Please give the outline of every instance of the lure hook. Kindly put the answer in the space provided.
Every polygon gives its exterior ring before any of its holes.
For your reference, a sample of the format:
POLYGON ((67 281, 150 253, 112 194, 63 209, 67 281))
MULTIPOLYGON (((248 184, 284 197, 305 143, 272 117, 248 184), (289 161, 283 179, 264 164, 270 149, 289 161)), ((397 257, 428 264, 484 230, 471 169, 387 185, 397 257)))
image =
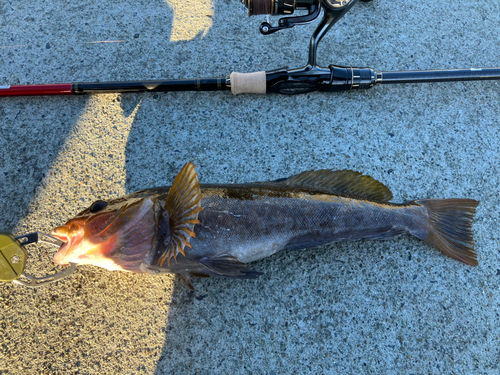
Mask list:
MULTIPOLYGON (((20 275, 29 280, 25 281, 17 279, 13 280, 13 283, 29 287, 39 287, 59 280, 67 277, 76 271, 76 263, 70 263, 68 268, 56 274, 42 277, 35 277, 24 272, 20 275)), ((59 248, 65 243, 62 241, 49 235, 39 232, 34 232, 28 234, 16 237, 15 238, 19 243, 23 247, 30 244, 37 243, 44 243, 59 248)))

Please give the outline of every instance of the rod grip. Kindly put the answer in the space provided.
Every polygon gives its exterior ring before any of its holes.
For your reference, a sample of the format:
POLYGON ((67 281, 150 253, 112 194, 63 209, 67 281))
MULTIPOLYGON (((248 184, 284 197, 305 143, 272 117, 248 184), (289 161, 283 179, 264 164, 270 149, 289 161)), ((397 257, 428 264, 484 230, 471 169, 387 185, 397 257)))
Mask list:
POLYGON ((232 94, 236 95, 244 93, 253 94, 266 94, 266 71, 258 71, 260 72, 248 73, 241 73, 233 72, 230 74, 231 90, 232 94))

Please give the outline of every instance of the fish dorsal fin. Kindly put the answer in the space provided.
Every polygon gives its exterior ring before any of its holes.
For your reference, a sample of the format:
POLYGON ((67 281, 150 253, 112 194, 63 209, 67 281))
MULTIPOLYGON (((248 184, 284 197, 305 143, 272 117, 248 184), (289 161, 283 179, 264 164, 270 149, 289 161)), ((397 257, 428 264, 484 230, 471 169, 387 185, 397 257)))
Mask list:
POLYGON ((336 194, 342 194, 358 196, 373 200, 382 201, 387 201, 391 200, 393 196, 391 191, 383 184, 370 176, 350 170, 340 170, 336 171, 326 170, 317 170, 315 171, 306 171, 283 180, 278 180, 280 183, 292 186, 297 186, 321 189, 336 194))
POLYGON ((165 210, 169 217, 170 237, 165 249, 158 261, 159 265, 162 267, 166 259, 169 264, 172 256, 176 262, 176 255, 180 253, 185 256, 184 247, 191 247, 190 241, 191 237, 195 237, 193 230, 195 225, 199 223, 198 214, 202 209, 201 204, 201 191, 197 173, 195 171, 195 167, 191 161, 184 166, 176 177, 170 189, 166 199, 165 210))

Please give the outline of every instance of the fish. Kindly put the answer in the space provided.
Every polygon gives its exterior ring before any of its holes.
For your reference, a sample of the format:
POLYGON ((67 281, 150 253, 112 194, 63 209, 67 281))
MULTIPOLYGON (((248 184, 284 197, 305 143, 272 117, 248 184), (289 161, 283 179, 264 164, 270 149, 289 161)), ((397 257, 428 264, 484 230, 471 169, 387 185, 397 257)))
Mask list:
POLYGON ((478 265, 474 244, 472 225, 479 201, 471 199, 420 199, 402 203, 390 203, 394 195, 385 185, 370 176, 350 170, 332 170, 326 169, 307 171, 290 177, 271 181, 237 184, 200 184, 194 163, 190 162, 184 165, 170 186, 141 190, 122 197, 96 201, 65 224, 54 229, 51 234, 65 243, 54 256, 54 262, 62 266, 71 263, 93 265, 107 269, 152 274, 174 273, 182 276, 191 289, 191 276, 249 279, 259 277, 262 273, 249 268, 248 264, 270 256, 284 249, 301 250, 341 241, 370 240, 385 240, 408 234, 418 238, 450 257, 472 266, 478 265))

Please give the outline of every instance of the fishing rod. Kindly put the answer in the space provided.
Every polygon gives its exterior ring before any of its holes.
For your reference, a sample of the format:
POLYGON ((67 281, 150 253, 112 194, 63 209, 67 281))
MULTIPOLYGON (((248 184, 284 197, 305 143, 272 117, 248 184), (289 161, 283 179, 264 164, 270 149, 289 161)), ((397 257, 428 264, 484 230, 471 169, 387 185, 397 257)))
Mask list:
MULTIPOLYGON (((311 22, 323 14, 322 18, 310 39, 308 61, 304 68, 292 69, 281 69, 248 73, 233 72, 228 77, 141 81, 78 83, 0 86, 0 96, 76 95, 81 94, 143 92, 204 91, 230 91, 235 95, 245 93, 264 94, 268 93, 299 94, 317 91, 335 92, 367 89, 377 85, 388 84, 465 81, 500 80, 500 67, 438 70, 400 71, 382 72, 368 68, 346 67, 331 64, 325 68, 317 65, 317 48, 320 41, 336 22, 342 18, 359 0, 241 0, 248 10, 248 15, 287 15, 279 19, 277 27, 267 22, 260 24, 260 31, 264 36, 299 25, 311 22), (290 16, 298 9, 307 13, 299 16, 290 16)), ((360 0, 365 3, 373 0, 360 0)))

